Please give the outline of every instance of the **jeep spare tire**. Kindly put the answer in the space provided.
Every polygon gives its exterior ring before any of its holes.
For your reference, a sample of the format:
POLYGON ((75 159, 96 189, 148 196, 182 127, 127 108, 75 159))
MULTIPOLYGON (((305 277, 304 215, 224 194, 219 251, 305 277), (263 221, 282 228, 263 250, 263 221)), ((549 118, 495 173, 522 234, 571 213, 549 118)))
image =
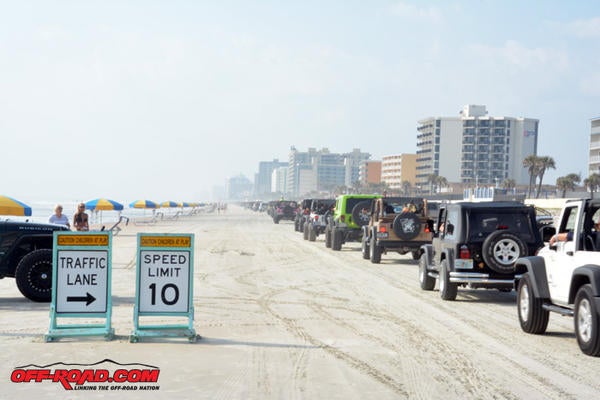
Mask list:
POLYGON ((499 273, 508 274, 514 272, 514 265, 517 259, 527 255, 527 249, 522 239, 514 233, 500 230, 492 233, 487 237, 483 243, 482 252, 483 258, 487 265, 493 270, 499 273))
POLYGON ((369 224, 370 216, 370 211, 372 200, 366 200, 358 203, 354 206, 351 213, 354 223, 359 226, 365 226, 369 224), (368 210, 367 214, 362 212, 363 208, 364 209, 368 210))
POLYGON ((421 229, 421 225, 419 217, 415 214, 411 212, 403 212, 395 217, 393 223, 393 231, 400 239, 405 240, 411 240, 418 236, 421 229))

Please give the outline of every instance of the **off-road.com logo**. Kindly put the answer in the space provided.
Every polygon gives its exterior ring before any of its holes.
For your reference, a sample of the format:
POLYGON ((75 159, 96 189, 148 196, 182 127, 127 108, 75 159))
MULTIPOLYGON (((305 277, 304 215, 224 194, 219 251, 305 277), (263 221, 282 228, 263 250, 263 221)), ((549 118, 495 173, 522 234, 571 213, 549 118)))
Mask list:
POLYGON ((158 390, 160 386, 156 385, 161 370, 157 367, 141 364, 121 364, 108 359, 92 364, 56 363, 44 366, 30 365, 15 368, 12 372, 10 378, 13 383, 39 383, 47 381, 61 384, 67 390, 158 390))

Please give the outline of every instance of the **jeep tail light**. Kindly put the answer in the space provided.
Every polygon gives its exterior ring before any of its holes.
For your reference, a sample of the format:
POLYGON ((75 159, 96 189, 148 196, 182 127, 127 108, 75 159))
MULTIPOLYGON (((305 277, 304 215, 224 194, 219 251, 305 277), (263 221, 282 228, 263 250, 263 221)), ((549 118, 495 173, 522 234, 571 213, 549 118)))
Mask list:
POLYGON ((498 225, 497 229, 500 230, 506 230, 510 228, 506 225, 498 225))
POLYGON ((460 248, 459 254, 459 258, 462 259, 470 259, 471 257, 470 251, 466 245, 462 245, 460 248))
POLYGON ((318 215, 315 215, 314 218, 315 221, 318 221, 319 217, 318 215))
POLYGON ((430 231, 429 226, 426 225, 424 229, 424 231, 425 233, 429 233, 430 231))
POLYGON ((384 226, 380 226, 379 228, 379 232, 384 233, 388 232, 387 231, 387 228, 384 226))

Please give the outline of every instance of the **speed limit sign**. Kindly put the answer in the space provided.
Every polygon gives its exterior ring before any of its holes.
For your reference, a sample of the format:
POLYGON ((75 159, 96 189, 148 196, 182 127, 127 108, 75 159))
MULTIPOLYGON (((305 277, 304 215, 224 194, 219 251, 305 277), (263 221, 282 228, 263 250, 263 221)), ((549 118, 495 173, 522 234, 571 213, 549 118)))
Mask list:
POLYGON ((138 237, 136 302, 134 310, 134 331, 129 340, 136 342, 140 336, 171 336, 183 334, 191 339, 196 337, 193 327, 193 250, 194 234, 143 234, 139 233, 138 237), (141 316, 165 316, 188 317, 188 325, 143 326, 139 322, 141 316))

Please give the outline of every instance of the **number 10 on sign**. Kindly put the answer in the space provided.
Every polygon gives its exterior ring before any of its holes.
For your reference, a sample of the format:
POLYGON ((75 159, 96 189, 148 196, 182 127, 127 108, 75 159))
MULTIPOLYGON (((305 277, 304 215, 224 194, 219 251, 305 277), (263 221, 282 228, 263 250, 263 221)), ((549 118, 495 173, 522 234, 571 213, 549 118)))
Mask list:
POLYGON ((139 312, 144 313, 189 313, 190 260, 190 251, 167 251, 141 250, 140 254, 139 287, 139 312))

